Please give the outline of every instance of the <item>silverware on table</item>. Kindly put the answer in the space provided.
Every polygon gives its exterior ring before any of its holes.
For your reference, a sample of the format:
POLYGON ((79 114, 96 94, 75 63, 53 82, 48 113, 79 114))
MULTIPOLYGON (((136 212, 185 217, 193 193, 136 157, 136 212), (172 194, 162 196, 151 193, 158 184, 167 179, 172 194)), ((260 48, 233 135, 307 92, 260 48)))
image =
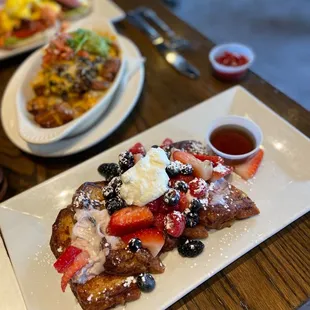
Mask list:
POLYGON ((182 74, 192 79, 196 79, 201 75, 198 69, 192 65, 182 56, 175 50, 169 47, 162 36, 158 33, 156 29, 151 26, 140 14, 134 10, 127 13, 128 20, 134 24, 146 34, 156 48, 169 64, 182 74))
POLYGON ((188 48, 192 45, 189 41, 182 37, 176 34, 152 9, 145 7, 140 7, 136 9, 136 10, 142 14, 145 17, 149 19, 155 24, 164 32, 167 37, 169 41, 169 47, 173 48, 174 49, 183 49, 188 48))

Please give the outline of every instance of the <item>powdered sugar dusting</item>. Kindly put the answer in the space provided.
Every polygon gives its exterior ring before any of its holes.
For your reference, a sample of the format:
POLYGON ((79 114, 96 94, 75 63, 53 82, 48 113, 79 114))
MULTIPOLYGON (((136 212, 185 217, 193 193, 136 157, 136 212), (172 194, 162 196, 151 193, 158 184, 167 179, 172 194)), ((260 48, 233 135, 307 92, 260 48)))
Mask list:
POLYGON ((103 205, 104 203, 104 201, 100 201, 95 199, 91 199, 89 193, 84 191, 80 190, 74 196, 72 204, 74 208, 83 208, 88 209, 97 208, 103 205))
POLYGON ((131 287, 129 286, 133 283, 136 283, 136 279, 132 276, 130 276, 126 278, 123 284, 124 287, 131 287))
POLYGON ((168 230, 173 229, 175 224, 174 221, 175 219, 175 221, 180 222, 182 222, 183 218, 182 213, 178 211, 173 211, 172 214, 175 215, 174 219, 173 221, 172 219, 169 215, 165 217, 165 226, 166 230, 168 230))
POLYGON ((228 172, 226 171, 230 170, 225 166, 220 163, 215 167, 214 166, 213 171, 217 172, 221 174, 224 174, 228 172))
POLYGON ((197 141, 191 141, 188 147, 187 146, 187 151, 191 153, 202 154, 206 154, 208 153, 206 148, 201 142, 197 141))

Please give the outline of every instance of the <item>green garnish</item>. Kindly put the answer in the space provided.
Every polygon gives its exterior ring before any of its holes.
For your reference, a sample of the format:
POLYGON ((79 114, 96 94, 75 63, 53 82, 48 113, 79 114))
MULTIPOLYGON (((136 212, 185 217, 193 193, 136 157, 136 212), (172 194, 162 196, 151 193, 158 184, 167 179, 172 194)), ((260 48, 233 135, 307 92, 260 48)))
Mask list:
POLYGON ((8 47, 14 45, 22 40, 16 37, 12 36, 7 38, 6 37, 4 44, 4 45, 8 47))
POLYGON ((71 38, 67 39, 67 43, 76 53, 82 49, 88 52, 99 55, 103 57, 107 57, 110 49, 111 41, 109 38, 101 36, 95 32, 85 29, 79 29, 74 32, 70 33, 71 38))

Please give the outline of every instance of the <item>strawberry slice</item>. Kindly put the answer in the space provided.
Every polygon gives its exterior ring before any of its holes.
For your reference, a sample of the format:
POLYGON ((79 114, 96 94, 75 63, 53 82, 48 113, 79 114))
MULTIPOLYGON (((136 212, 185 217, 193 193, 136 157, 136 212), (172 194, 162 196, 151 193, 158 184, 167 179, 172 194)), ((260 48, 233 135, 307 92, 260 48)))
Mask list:
POLYGON ((134 238, 138 238, 141 240, 142 244, 143 247, 149 250, 151 254, 155 257, 159 253, 163 246, 165 242, 165 238, 163 233, 159 230, 156 228, 149 228, 147 229, 143 229, 134 233, 127 235, 121 237, 124 242, 128 243, 130 239, 134 238))
POLYGON ((140 159, 144 157, 142 154, 138 153, 133 155, 134 159, 134 163, 136 164, 140 159))
POLYGON ((154 225, 158 230, 163 231, 164 231, 165 227, 165 217, 166 215, 162 213, 157 214, 154 218, 154 225))
POLYGON ((173 211, 173 212, 166 215, 165 220, 165 228, 168 234, 176 238, 181 236, 185 228, 186 222, 185 216, 180 212, 178 211, 173 211))
POLYGON ((64 273, 68 267, 72 264, 75 259, 82 251, 82 250, 78 248, 73 246, 70 246, 66 248, 66 249, 57 260, 54 264, 54 268, 56 269, 58 273, 64 273))
POLYGON ((169 138, 165 138, 167 139, 164 139, 161 145, 161 147, 163 147, 171 145, 173 142, 173 140, 169 138))
POLYGON ((264 153, 263 149, 260 149, 253 157, 244 163, 236 166, 234 171, 244 179, 247 180, 253 177, 257 171, 260 165, 264 155, 264 153))
POLYGON ((157 199, 151 202, 150 202, 146 205, 154 215, 159 213, 160 212, 160 208, 162 204, 164 204, 163 200, 163 196, 162 196, 157 199))
POLYGON ((207 184, 203 179, 199 178, 195 178, 194 180, 189 183, 189 188, 191 195, 197 198, 201 198, 205 196, 207 189, 207 184))
POLYGON ((183 212, 188 208, 189 208, 189 202, 185 193, 181 192, 180 193, 180 200, 178 206, 179 204, 179 209, 182 213, 183 212))
POLYGON ((185 164, 191 164, 194 170, 193 174, 197 177, 207 180, 211 178, 213 169, 212 164, 209 160, 202 161, 198 159, 193 155, 189 153, 182 151, 174 151, 173 154, 173 159, 181 162, 185 164))
POLYGON ((157 199, 151 202, 146 205, 154 215, 159 214, 166 214, 175 210, 179 210, 179 205, 171 206, 167 205, 163 200, 163 196, 162 196, 157 199))
POLYGON ((224 160, 223 158, 219 156, 215 156, 202 154, 198 154, 192 153, 192 155, 193 155, 198 159, 202 161, 208 160, 212 162, 215 165, 220 164, 224 164, 224 160))
POLYGON ((87 251, 82 251, 75 259, 73 262, 67 269, 63 275, 61 281, 61 288, 64 293, 68 283, 75 274, 77 272, 83 268, 84 266, 88 264, 89 255, 87 251))
POLYGON ((142 154, 144 157, 146 153, 146 151, 143 145, 139 142, 137 143, 128 150, 133 154, 142 154))
POLYGON ((214 169, 213 167, 213 171, 211 179, 212 183, 213 182, 222 178, 232 173, 234 169, 232 168, 234 167, 224 165, 222 164, 218 164, 214 169))
POLYGON ((152 213, 147 206, 142 207, 134 206, 130 206, 132 207, 127 207, 115 212, 111 217, 108 225, 107 230, 110 235, 119 236, 125 235, 141 229, 149 227, 153 224, 154 218, 152 213))

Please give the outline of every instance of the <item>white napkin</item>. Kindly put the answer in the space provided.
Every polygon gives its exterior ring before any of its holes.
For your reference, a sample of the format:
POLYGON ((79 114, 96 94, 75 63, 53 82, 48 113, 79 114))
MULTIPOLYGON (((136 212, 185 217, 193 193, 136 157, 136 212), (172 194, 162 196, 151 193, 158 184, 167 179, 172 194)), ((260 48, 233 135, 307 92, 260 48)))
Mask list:
POLYGON ((126 56, 126 68, 122 82, 124 84, 128 83, 128 82, 132 77, 140 68, 144 63, 145 62, 145 58, 143 57, 130 57, 126 56))
POLYGON ((0 233, 0 264, 1 284, 2 282, 0 293, 1 307, 0 305, 1 310, 26 310, 26 306, 25 306, 21 292, 14 272, 10 261, 5 248, 3 241, 0 233))

